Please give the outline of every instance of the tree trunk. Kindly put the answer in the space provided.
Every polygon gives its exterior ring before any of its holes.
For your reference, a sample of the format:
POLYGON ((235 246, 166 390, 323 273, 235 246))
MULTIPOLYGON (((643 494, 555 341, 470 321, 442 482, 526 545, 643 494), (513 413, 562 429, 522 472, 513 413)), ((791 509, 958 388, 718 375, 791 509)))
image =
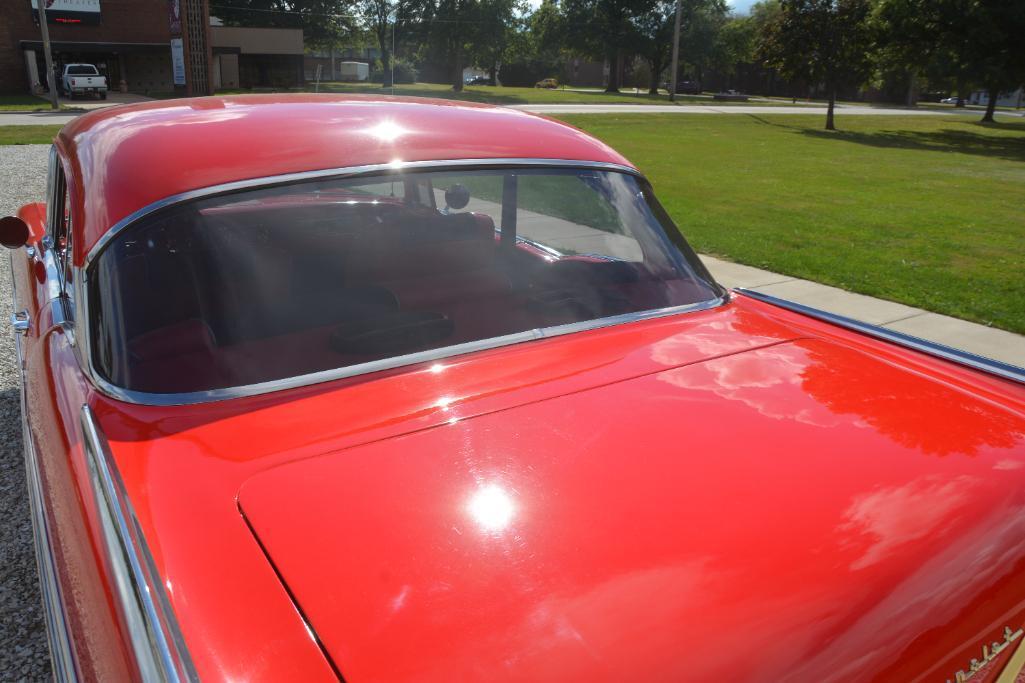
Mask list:
POLYGON ((391 54, 390 52, 389 37, 387 29, 387 24, 382 29, 378 30, 377 34, 383 72, 382 79, 382 87, 387 88, 392 87, 391 54))
POLYGON ((609 48, 607 55, 607 59, 609 63, 609 76, 605 92, 608 93, 618 93, 620 81, 619 64, 619 58, 618 49, 614 48, 609 48))
POLYGON ((911 107, 916 106, 917 102, 916 93, 916 74, 913 70, 909 70, 909 80, 906 101, 906 106, 911 107))
POLYGON ((963 78, 959 77, 957 85, 957 94, 958 92, 956 107, 965 107, 965 102, 967 98, 964 97, 965 91, 965 83, 963 78))
POLYGON ((498 65, 497 60, 493 60, 490 66, 489 71, 489 76, 490 80, 493 85, 498 85, 498 65))
POLYGON ((658 67, 655 63, 649 61, 650 77, 649 88, 648 95, 659 95, 659 83, 661 72, 664 69, 658 67))
POLYGON ((453 76, 453 91, 458 92, 462 92, 464 83, 463 82, 463 48, 461 43, 457 45, 455 52, 455 62, 453 76))
POLYGON ((835 88, 830 88, 825 129, 828 130, 835 130, 834 119, 834 112, 836 96, 836 92, 835 88))
POLYGON ((981 122, 994 123, 994 115, 996 103, 999 96, 999 88, 990 87, 988 90, 988 101, 986 110, 981 122))
POLYGON ((393 86, 391 61, 393 57, 387 47, 381 46, 381 59, 383 71, 382 83, 382 87, 389 88, 393 86))

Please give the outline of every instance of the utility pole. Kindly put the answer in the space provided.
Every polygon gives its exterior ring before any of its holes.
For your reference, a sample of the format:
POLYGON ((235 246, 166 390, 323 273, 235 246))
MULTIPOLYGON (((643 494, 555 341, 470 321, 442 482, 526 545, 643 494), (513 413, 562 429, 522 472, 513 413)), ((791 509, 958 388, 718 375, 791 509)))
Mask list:
POLYGON ((398 17, 399 6, 397 2, 396 4, 392 24, 392 40, 390 60, 391 76, 391 95, 394 95, 395 81, 395 61, 396 57, 395 50, 395 34, 398 17))
POLYGON ((676 3, 671 66, 671 75, 669 85, 669 98, 671 102, 676 102, 676 91, 678 74, 679 48, 681 25, 682 0, 677 0, 676 3))
POLYGON ((51 108, 55 110, 59 109, 57 93, 56 75, 54 71, 45 10, 45 4, 44 0, 36 0, 36 4, 41 30, 46 67, 48 76, 47 80, 49 87, 49 92, 51 104, 51 108))

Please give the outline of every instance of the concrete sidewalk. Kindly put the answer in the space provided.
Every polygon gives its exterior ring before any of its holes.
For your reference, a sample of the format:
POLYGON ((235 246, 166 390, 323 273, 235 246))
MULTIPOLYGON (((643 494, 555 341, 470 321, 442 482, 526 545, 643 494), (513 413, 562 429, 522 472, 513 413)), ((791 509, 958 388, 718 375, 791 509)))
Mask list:
POLYGON ((1025 336, 892 302, 846 291, 838 288, 726 261, 702 254, 702 259, 719 283, 729 288, 740 287, 747 288, 949 346, 1025 368, 1025 336))
MULTIPOLYGON (((668 113, 672 114, 739 115, 807 115, 824 116, 824 108, 816 106, 720 105, 707 104, 686 105, 580 104, 520 104, 509 107, 540 114, 651 114, 668 113)), ((970 110, 947 110, 895 108, 857 105, 843 105, 836 108, 836 116, 930 116, 935 117, 966 116, 981 117, 981 112, 970 110)), ((1023 114, 1019 112, 997 111, 999 116, 1023 118, 1023 114)))

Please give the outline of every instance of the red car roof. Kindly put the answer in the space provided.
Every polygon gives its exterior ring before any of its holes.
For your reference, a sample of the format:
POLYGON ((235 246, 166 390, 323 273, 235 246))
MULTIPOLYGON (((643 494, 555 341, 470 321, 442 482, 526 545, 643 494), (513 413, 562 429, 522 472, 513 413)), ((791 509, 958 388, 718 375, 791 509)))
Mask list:
POLYGON ((485 105, 418 98, 300 94, 296 95, 252 95, 172 100, 114 107, 83 115, 61 129, 57 142, 66 160, 73 214, 80 228, 75 245, 75 262, 81 264, 91 247, 119 220, 161 199, 195 189, 254 178, 315 170, 406 161, 465 159, 544 158, 631 164, 610 147, 571 126, 521 111, 485 105))

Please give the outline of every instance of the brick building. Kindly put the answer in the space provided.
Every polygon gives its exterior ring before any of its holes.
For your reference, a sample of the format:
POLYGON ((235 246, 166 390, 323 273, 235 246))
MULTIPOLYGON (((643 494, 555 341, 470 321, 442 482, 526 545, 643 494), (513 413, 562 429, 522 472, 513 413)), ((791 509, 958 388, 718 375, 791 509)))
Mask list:
MULTIPOLYGON (((94 64, 107 79, 111 89, 116 90, 123 84, 130 91, 143 93, 179 91, 200 94, 212 93, 211 54, 208 0, 47 0, 47 21, 55 70, 61 71, 64 64, 80 62, 94 64)), ((46 83, 41 34, 36 13, 36 0, 0 0, 0 92, 10 93, 29 92, 46 83)))

